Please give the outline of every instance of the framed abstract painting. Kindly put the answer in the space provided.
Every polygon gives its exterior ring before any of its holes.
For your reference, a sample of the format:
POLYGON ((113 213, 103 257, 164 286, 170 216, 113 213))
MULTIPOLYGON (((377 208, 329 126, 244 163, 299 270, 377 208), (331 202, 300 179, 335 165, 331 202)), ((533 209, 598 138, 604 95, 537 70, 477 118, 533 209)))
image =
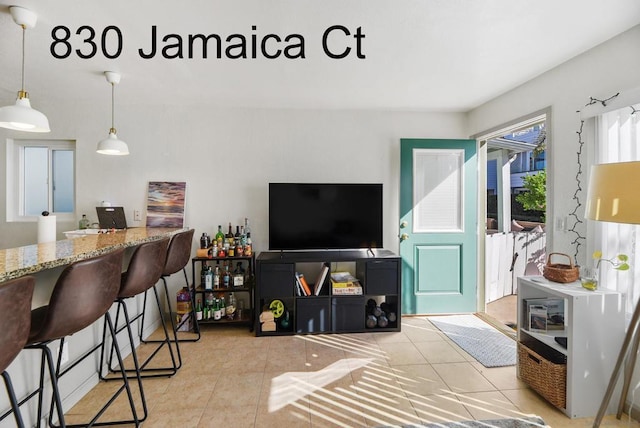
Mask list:
POLYGON ((146 227, 172 227, 181 228, 184 224, 184 216, 186 188, 186 182, 149 182, 146 222, 146 227))

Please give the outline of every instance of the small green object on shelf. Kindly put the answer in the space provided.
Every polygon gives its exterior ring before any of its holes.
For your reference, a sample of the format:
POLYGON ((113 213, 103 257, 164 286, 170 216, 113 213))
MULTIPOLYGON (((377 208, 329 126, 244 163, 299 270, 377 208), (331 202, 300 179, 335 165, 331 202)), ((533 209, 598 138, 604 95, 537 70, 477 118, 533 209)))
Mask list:
POLYGON ((274 318, 278 319, 279 318, 284 314, 285 309, 284 304, 281 300, 277 299, 275 299, 270 303, 269 308, 273 314, 274 318))

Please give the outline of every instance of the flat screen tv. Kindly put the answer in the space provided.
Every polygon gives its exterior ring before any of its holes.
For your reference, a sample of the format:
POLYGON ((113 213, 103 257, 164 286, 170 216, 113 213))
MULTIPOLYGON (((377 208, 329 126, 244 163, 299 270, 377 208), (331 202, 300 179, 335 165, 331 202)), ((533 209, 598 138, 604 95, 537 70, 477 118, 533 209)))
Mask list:
POLYGON ((382 194, 382 184, 277 183, 269 183, 269 250, 362 249, 373 248, 382 248, 383 223, 382 218, 383 205, 382 194))

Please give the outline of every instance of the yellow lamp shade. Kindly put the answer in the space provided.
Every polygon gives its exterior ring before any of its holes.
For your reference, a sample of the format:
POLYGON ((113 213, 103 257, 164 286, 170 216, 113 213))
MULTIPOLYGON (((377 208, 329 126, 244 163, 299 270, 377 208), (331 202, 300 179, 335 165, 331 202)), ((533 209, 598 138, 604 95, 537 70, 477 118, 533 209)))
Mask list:
POLYGON ((594 165, 591 169, 586 206, 586 218, 595 220, 618 223, 640 224, 640 192, 637 187, 640 182, 640 161, 631 162, 613 163, 594 165))

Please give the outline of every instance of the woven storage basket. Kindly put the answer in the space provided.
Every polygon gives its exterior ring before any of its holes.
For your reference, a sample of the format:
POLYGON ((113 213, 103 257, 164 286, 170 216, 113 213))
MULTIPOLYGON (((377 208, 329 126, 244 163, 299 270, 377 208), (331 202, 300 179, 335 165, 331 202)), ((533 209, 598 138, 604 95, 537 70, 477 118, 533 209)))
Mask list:
POLYGON ((555 363, 548 360, 526 346, 525 344, 518 342, 518 366, 520 378, 549 402, 559 408, 566 409, 566 363, 555 363))
POLYGON ((577 281, 579 277, 579 268, 573 264, 571 257, 566 254, 554 252, 549 254, 544 269, 543 276, 551 281, 562 283, 567 283, 577 281), (551 263, 551 257, 554 255, 558 255, 566 257, 569 261, 569 264, 551 263))

